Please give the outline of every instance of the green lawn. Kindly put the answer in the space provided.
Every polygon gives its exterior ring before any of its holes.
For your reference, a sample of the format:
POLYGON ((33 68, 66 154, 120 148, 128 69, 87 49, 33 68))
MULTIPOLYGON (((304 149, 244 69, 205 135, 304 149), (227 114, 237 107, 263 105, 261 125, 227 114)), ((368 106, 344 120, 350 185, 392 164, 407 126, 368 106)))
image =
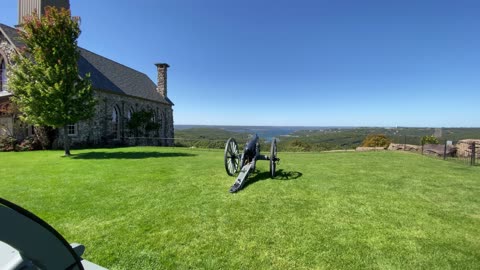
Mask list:
POLYGON ((227 192, 235 179, 226 175, 223 163, 223 151, 212 150, 144 147, 73 151, 73 158, 61 158, 62 151, 11 153, 0 153, 0 196, 12 201, 35 213, 63 234, 67 241, 83 243, 87 248, 84 258, 111 269, 418 269, 477 269, 480 265, 480 167, 471 167, 403 152, 278 153, 281 159, 279 176, 273 180, 268 178, 268 162, 258 161, 257 173, 245 189, 233 195, 227 192))

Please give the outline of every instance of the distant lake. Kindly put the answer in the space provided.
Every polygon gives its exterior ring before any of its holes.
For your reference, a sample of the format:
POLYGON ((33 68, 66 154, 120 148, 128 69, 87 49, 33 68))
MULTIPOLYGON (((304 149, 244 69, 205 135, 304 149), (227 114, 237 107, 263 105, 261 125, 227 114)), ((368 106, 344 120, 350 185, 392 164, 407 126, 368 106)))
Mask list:
POLYGON ((256 134, 262 139, 269 141, 273 138, 279 138, 282 136, 290 135, 296 131, 303 130, 321 130, 335 128, 352 128, 350 127, 316 127, 294 126, 226 126, 204 125, 175 125, 175 130, 182 130, 194 128, 214 128, 221 129, 233 132, 253 134, 256 134))

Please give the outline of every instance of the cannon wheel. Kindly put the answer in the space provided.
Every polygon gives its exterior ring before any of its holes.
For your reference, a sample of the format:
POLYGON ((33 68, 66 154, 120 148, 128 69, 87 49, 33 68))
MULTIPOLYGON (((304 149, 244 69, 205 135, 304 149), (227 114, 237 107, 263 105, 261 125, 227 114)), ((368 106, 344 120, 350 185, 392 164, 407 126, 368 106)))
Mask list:
POLYGON ((274 178, 276 174, 276 170, 277 152, 277 148, 276 139, 273 139, 272 144, 271 142, 270 157, 270 174, 271 178, 274 178))
POLYGON ((232 176, 238 172, 239 166, 239 154, 238 145, 234 138, 229 138, 227 141, 225 148, 224 154, 224 158, 225 168, 228 175, 232 176))

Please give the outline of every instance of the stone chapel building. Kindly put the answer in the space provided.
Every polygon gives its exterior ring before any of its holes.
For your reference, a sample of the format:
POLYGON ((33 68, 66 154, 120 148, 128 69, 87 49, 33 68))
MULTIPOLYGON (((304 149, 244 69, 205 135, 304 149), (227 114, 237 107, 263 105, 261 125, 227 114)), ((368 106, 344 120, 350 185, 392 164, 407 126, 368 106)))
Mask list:
MULTIPOLYGON (((144 145, 156 145, 169 146, 173 145, 174 130, 173 119, 173 104, 167 95, 167 70, 170 65, 163 63, 156 64, 158 76, 156 84, 143 73, 128 67, 83 48, 79 48, 80 56, 78 63, 81 76, 90 73, 97 104, 95 111, 95 116, 91 119, 69 125, 68 132, 73 145, 78 144, 101 145, 109 144, 144 145), (159 128, 140 138, 133 138, 131 132, 126 125, 133 113, 142 110, 153 111, 153 121, 159 124, 159 128)), ((20 140, 32 134, 33 128, 21 123, 18 117, 18 112, 11 111, 13 107, 10 102, 11 93, 7 84, 8 79, 7 72, 12 62, 13 55, 19 53, 19 49, 23 46, 19 38, 20 27, 11 27, 0 23, 0 136, 5 135, 13 136, 20 140)), ((19 14, 18 25, 22 24, 23 17, 32 14, 33 10, 43 11, 46 6, 70 8, 69 0, 19 0, 19 14)), ((62 137, 62 128, 57 137, 57 145, 62 137)))

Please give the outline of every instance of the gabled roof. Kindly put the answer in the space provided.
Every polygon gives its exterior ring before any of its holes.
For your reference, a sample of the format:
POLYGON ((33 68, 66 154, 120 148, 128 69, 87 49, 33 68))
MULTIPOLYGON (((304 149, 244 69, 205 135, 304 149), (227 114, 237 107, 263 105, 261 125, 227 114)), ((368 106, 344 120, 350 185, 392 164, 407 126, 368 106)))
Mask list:
POLYGON ((17 48, 19 48, 23 43, 19 40, 19 36, 17 32, 17 29, 10 27, 0 23, 0 30, 13 45, 17 48))
POLYGON ((113 92, 119 94, 123 94, 166 103, 172 104, 170 100, 165 100, 156 89, 157 86, 145 74, 130 68, 104 57, 82 48, 80 48, 79 71, 81 76, 90 73, 92 83, 95 89, 113 92))
MULTIPOLYGON (((95 89, 118 94, 142 98, 153 101, 165 103, 170 105, 174 105, 168 98, 164 98, 156 89, 156 84, 145 74, 87 50, 79 47, 80 53, 80 57, 78 63, 80 76, 90 73, 92 84, 95 89)), ((0 29, 13 45, 18 48, 24 45, 19 39, 18 30, 0 23, 0 29)))

